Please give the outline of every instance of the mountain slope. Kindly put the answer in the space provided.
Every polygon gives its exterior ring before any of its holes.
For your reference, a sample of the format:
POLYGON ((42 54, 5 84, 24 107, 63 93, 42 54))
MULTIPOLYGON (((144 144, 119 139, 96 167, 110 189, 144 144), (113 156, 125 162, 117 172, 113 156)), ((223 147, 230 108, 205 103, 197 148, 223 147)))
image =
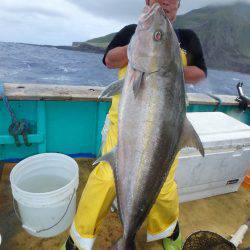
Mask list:
POLYGON ((242 3, 237 3, 237 4, 226 6, 212 7, 208 7, 192 11, 184 15, 178 17, 175 24, 175 27, 182 28, 191 28, 197 33, 200 38, 204 52, 206 61, 209 67, 219 69, 238 71, 248 73, 250 73, 250 4, 242 3))
POLYGON ((105 36, 97 38, 92 39, 85 42, 87 43, 94 46, 98 46, 104 48, 102 47, 107 47, 110 41, 112 40, 116 33, 113 33, 109 34, 105 36))
MULTIPOLYGON (((195 10, 180 16, 179 15, 175 23, 175 27, 193 29, 200 38, 204 52, 205 57, 208 67, 218 69, 238 71, 246 73, 250 73, 250 4, 240 2, 232 5, 222 6, 211 6, 195 10)), ((115 32, 106 36, 87 41, 88 43, 96 46, 105 47, 111 40, 115 36, 115 32)))

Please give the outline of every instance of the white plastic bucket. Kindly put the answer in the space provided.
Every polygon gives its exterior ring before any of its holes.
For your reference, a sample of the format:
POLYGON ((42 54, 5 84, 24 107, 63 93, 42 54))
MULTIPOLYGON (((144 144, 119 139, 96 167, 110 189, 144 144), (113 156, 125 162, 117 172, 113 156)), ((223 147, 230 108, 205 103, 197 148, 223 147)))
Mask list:
POLYGON ((76 192, 79 182, 79 171, 78 166, 75 160, 65 155, 56 153, 47 153, 37 155, 27 158, 16 165, 11 172, 10 177, 11 187, 12 189, 14 208, 16 212, 14 198, 17 203, 20 216, 19 217, 22 223, 23 228, 30 234, 37 237, 42 237, 46 238, 55 236, 66 230, 72 224, 76 209, 76 192))

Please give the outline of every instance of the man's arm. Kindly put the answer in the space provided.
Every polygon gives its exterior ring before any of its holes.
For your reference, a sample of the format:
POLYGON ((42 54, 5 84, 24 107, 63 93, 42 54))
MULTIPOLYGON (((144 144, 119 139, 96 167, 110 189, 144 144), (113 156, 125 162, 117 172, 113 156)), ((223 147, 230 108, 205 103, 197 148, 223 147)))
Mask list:
POLYGON ((188 66, 184 68, 184 75, 186 83, 193 84, 199 83, 202 80, 207 77, 207 69, 200 41, 194 31, 186 29, 187 30, 181 30, 181 39, 182 44, 187 51, 189 53, 187 54, 188 66))
MULTIPOLYGON (((128 45, 120 47, 117 47, 113 49, 108 52, 105 58, 105 63, 108 68, 113 68, 111 69, 117 68, 121 68, 127 65, 128 64, 127 49, 128 45)), ((184 68, 184 76, 186 83, 193 84, 197 83, 204 79, 206 77, 206 73, 202 70, 196 66, 187 66, 185 67, 184 68)))
POLYGON ((127 52, 127 48, 130 41, 135 31, 136 27, 135 23, 134 25, 130 25, 126 26, 121 30, 117 33, 107 48, 103 58, 103 63, 109 68, 121 68, 127 65, 128 63, 127 52))

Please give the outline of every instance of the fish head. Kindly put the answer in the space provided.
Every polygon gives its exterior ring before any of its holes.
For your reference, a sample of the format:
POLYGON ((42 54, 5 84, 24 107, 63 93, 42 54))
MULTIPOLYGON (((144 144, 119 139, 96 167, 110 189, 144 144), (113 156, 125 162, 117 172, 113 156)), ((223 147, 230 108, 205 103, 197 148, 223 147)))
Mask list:
POLYGON ((164 11, 161 6, 157 3, 150 7, 148 6, 145 7, 141 15, 135 32, 128 47, 128 57, 131 67, 137 70, 148 74, 159 71, 160 69, 168 66, 171 62, 174 56, 176 51, 176 47, 179 46, 178 40, 175 33, 171 23, 168 19, 164 11))

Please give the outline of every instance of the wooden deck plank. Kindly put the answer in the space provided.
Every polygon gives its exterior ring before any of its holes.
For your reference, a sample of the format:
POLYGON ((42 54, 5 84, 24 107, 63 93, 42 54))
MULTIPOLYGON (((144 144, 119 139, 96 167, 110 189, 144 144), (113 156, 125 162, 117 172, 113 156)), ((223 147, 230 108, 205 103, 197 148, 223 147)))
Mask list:
MULTIPOLYGON (((228 238, 236 231, 241 224, 245 222, 246 218, 250 217, 250 192, 241 188, 237 193, 223 195, 186 203, 180 205, 180 226, 183 239, 193 232, 199 230, 210 230, 218 233, 228 238)), ((0 185, 0 232, 3 238, 3 242, 0 248, 7 250, 59 250, 61 246, 64 242, 67 236, 68 232, 63 233, 56 237, 48 239, 41 239, 30 236, 22 229, 13 211, 11 193, 9 181, 9 173, 12 166, 10 165, 3 173, 0 185)), ((118 217, 116 213, 109 213, 102 226, 101 231, 94 246, 94 250, 106 250, 120 237, 122 230, 118 217)), ((92 169, 92 160, 78 160, 80 168, 80 184, 78 190, 78 202, 88 177, 92 169)), ((161 241, 145 244, 145 224, 142 228, 138 234, 137 241, 139 250, 143 249, 150 250, 163 250, 161 241)), ((246 236, 240 249, 250 247, 250 230, 246 236)))
POLYGON ((4 84, 5 92, 6 96, 11 100, 60 100, 69 101, 74 100, 78 101, 83 100, 81 101, 97 100, 103 88, 102 87, 82 86, 60 85, 36 84, 18 84, 14 83, 10 84, 4 84))

